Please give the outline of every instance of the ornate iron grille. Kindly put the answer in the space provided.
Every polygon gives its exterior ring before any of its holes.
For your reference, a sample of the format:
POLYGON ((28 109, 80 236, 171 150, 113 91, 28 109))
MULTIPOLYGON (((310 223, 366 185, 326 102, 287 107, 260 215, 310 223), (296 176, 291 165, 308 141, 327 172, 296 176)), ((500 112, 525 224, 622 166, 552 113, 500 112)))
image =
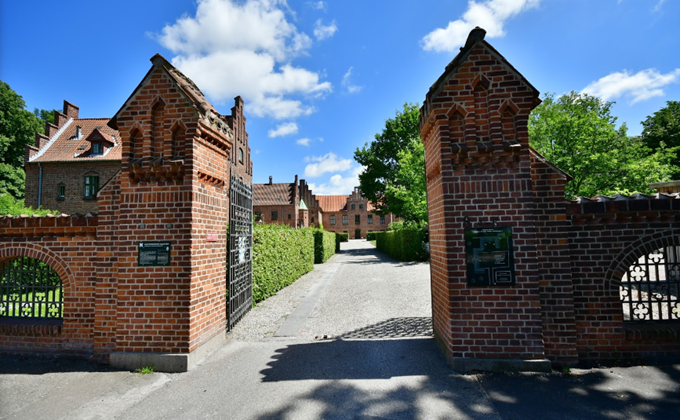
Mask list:
POLYGON ((650 254, 641 256, 636 263, 630 266, 626 274, 621 278, 620 295, 623 309, 624 321, 667 321, 680 320, 680 246, 671 246, 654 251, 650 254))
POLYGON ((228 294, 228 328, 230 329, 252 308, 252 233, 253 229, 252 194, 252 186, 248 186, 239 179, 232 176, 230 186, 230 199, 228 265, 228 282, 227 286, 228 294))
POLYGON ((63 288, 61 280, 57 273, 48 265, 33 258, 25 257, 16 257, 0 263, 0 317, 27 318, 63 318, 63 288))

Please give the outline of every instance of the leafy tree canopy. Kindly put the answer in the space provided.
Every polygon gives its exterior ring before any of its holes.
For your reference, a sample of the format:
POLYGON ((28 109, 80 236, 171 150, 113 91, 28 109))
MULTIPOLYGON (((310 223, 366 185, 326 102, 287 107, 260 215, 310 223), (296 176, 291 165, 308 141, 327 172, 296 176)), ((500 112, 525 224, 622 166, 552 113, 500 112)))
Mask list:
POLYGON ((54 111, 57 111, 55 110, 49 110, 34 108, 33 112, 35 116, 44 122, 48 122, 49 123, 54 124, 54 111))
POLYGON ((573 177, 566 187, 565 194, 569 199, 578 196, 590 197, 599 194, 609 195, 614 193, 653 192, 648 186, 649 183, 670 180, 672 171, 671 161, 675 156, 675 150, 666 149, 660 152, 653 152, 637 138, 628 138, 626 124, 616 128, 616 117, 611 115, 612 102, 607 102, 586 94, 579 94, 573 91, 557 98, 553 95, 547 95, 542 104, 535 108, 529 119, 529 130, 530 144, 550 161, 573 177))
POLYGON ((25 109, 25 103, 22 97, 12 90, 8 84, 0 80, 0 194, 7 192, 18 198, 23 198, 25 176, 23 170, 25 146, 34 144, 35 133, 44 131, 44 122, 33 113, 25 109))
POLYGON ((424 152, 419 133, 419 105, 406 103, 402 112, 397 111, 394 119, 387 119, 382 133, 376 134, 374 141, 355 151, 354 159, 366 169, 359 176, 360 188, 365 197, 374 203, 379 214, 391 213, 417 223, 425 222, 427 218, 424 160, 424 152))
MULTIPOLYGON (((643 127, 641 139, 651 151, 656 152, 679 147, 680 145, 680 101, 667 101, 665 106, 641 123, 643 127)), ((675 178, 680 176, 680 157, 676 157, 673 161, 674 168, 673 169, 675 178)))

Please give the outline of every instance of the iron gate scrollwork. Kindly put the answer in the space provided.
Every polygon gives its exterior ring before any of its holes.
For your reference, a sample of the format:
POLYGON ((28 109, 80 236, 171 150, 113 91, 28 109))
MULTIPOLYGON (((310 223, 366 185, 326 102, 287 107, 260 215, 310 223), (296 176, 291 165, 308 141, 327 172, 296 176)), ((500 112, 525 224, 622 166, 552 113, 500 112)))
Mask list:
POLYGON ((629 268, 621 279, 620 292, 624 321, 680 321, 680 246, 669 246, 654 251, 646 255, 642 255, 629 268))
POLYGON ((59 276, 53 268, 46 264, 33 258, 25 257, 17 257, 3 261, 0 265, 0 317, 27 318, 63 318, 63 285, 59 276))
POLYGON ((229 240, 228 247, 228 276, 227 280, 228 300, 228 328, 229 330, 252 308, 252 247, 253 243, 252 236, 253 231, 252 186, 248 186, 240 179, 232 176, 230 184, 229 240))

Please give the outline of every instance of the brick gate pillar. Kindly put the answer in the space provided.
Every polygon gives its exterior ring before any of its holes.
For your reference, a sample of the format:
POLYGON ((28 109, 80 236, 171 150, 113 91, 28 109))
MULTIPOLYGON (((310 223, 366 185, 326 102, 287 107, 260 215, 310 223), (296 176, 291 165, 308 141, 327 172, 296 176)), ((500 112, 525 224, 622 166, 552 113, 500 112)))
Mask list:
POLYGON ((551 367, 544 352, 536 240, 536 207, 532 189, 531 156, 528 139, 527 124, 529 112, 540 103, 539 92, 484 39, 485 30, 477 28, 471 32, 465 45, 430 89, 421 111, 421 135, 425 148, 431 255, 431 283, 434 333, 455 370, 547 370, 551 367), (511 230, 514 259, 514 285, 506 270, 498 277, 489 279, 490 286, 477 278, 469 284, 467 263, 473 263, 480 255, 466 254, 466 228, 495 226, 511 230))
POLYGON ((109 197, 102 216, 111 257, 109 285, 100 292, 108 314, 102 321, 108 333, 98 342, 102 353, 110 352, 110 364, 116 367, 132 369, 151 364, 159 371, 185 371, 224 341, 226 324, 226 233, 229 209, 230 154, 234 143, 234 134, 227 117, 220 115, 207 101, 196 85, 160 55, 151 58, 152 67, 108 125, 119 130, 123 147, 122 170, 114 180, 115 186, 104 187, 101 195, 109 197))

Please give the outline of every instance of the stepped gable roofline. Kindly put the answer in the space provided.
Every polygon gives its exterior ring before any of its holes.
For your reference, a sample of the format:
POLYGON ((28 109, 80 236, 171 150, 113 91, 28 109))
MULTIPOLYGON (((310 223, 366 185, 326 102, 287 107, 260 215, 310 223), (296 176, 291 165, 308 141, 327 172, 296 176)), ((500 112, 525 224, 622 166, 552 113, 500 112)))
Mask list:
POLYGON ((486 31, 479 27, 475 27, 470 33, 464 46, 460 48, 460 51, 446 67, 444 72, 430 88, 428 92, 424 103, 421 109, 421 114, 420 118, 421 124, 426 120, 431 108, 432 100, 437 97, 447 83, 459 68, 466 60, 476 45, 481 43, 506 64, 513 72, 517 74, 521 81, 531 88, 537 97, 540 93, 527 79, 508 62, 503 55, 502 55, 485 40, 486 31))
POLYGON ((574 176, 572 176, 553 164, 549 161, 543 155, 538 152, 532 147, 530 145, 529 149, 531 154, 533 154, 538 159, 550 167, 562 176, 568 181, 572 180, 574 176))
POLYGON ((152 66, 110 121, 109 126, 115 129, 118 129, 117 118, 122 110, 126 108, 131 98, 135 96, 147 79, 156 68, 161 68, 175 83, 178 89, 187 100, 191 102, 193 106, 196 110, 200 119, 210 127, 214 127, 219 131, 231 138, 233 134, 226 117, 221 115, 206 98, 204 94, 193 81, 176 68, 166 59, 161 55, 157 53, 150 59, 152 66))
POLYGON ((122 147, 118 131, 108 126, 109 118, 78 118, 69 120, 34 156, 29 159, 29 163, 47 162, 121 161, 122 147), (90 155, 92 136, 97 132, 107 144, 107 149, 102 155, 90 155))
POLYGON ((257 206, 294 205, 294 200, 295 184, 291 183, 268 183, 264 184, 253 184, 253 205, 257 206))
POLYGON ((316 195, 316 198, 319 204, 319 206, 323 212, 332 212, 347 211, 347 201, 351 195, 316 195))

